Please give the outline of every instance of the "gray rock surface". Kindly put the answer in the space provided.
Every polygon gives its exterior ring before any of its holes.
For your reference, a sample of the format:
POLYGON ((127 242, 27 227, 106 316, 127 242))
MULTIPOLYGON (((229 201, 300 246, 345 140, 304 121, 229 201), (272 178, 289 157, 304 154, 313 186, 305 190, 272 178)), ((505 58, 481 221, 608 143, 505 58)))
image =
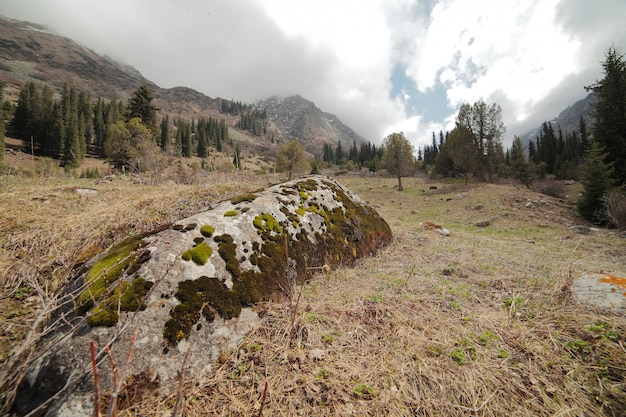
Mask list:
POLYGON ((579 302, 612 311, 619 314, 626 314, 626 278, 605 274, 587 274, 574 281, 572 285, 572 291, 579 302))
POLYGON ((42 408, 50 416, 93 415, 95 388, 90 351, 93 344, 97 358, 101 389, 105 392, 113 390, 111 356, 116 359, 120 379, 132 384, 149 385, 163 392, 171 392, 176 388, 183 365, 187 377, 199 377, 212 371, 212 365, 221 353, 233 350, 259 321, 254 305, 279 291, 288 291, 289 287, 311 276, 313 271, 351 264, 359 257, 371 255, 391 241, 391 231, 386 222, 360 199, 330 178, 313 176, 273 186, 267 189, 219 203, 209 210, 182 220, 171 226, 142 235, 130 237, 89 262, 82 273, 68 285, 67 293, 52 321, 58 326, 42 342, 28 368, 18 392, 13 411, 16 415, 24 415, 48 401, 42 408), (125 370, 130 351, 133 355, 125 370), (104 351, 108 343, 111 354, 104 351))

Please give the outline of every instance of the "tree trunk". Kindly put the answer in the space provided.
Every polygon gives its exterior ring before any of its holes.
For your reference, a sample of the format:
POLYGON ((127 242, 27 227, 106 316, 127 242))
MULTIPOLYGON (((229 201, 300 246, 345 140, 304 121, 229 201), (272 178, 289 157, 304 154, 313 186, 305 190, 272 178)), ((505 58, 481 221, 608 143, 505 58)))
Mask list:
POLYGON ((398 175, 398 191, 403 191, 403 187, 401 181, 401 175, 398 175))

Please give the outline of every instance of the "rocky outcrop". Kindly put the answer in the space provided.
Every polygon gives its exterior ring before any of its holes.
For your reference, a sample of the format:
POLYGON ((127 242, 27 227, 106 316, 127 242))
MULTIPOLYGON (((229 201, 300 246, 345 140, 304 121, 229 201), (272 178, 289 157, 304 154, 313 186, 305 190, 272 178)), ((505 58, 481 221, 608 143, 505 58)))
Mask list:
POLYGON ((71 415, 93 415, 95 391, 92 349, 103 392, 112 392, 114 368, 118 371, 118 381, 168 391, 175 388, 181 369, 189 377, 198 377, 210 371, 220 354, 237 346, 259 320, 253 305, 278 292, 286 292, 317 270, 352 264, 358 257, 372 255, 391 240, 390 226, 371 208, 332 179, 316 176, 274 186, 265 190, 239 196, 163 229, 129 237, 88 263, 82 274, 69 284, 65 303, 53 319, 60 327, 42 342, 18 391, 14 412, 23 415, 43 404, 48 416, 71 415), (112 367, 110 358, 114 358, 118 366, 112 367))

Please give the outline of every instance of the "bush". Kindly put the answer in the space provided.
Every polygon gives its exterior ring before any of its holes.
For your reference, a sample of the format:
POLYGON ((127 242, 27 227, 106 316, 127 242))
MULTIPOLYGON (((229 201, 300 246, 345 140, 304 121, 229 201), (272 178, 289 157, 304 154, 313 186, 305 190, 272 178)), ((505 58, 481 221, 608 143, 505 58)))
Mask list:
POLYGON ((607 216, 612 226, 622 229, 626 227, 626 188, 618 188, 610 191, 605 195, 605 205, 607 212, 607 216))
POLYGON ((558 198, 562 198, 566 193, 566 189, 564 184, 562 181, 548 180, 542 180, 544 181, 534 182, 532 189, 543 194, 553 197, 558 198))

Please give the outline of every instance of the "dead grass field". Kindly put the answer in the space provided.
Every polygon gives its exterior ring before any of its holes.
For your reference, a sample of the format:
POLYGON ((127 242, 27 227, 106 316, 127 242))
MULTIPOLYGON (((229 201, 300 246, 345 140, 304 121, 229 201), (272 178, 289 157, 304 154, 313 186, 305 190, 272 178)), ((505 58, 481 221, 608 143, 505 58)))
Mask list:
MULTIPOLYGON (((569 227, 580 223, 570 203, 509 185, 428 182, 420 178, 405 178, 403 192, 396 191, 393 177, 339 176, 338 180, 376 208, 394 231, 394 242, 375 257, 361 260, 356 266, 316 276, 292 294, 257 306, 263 322, 235 351, 222 357, 212 374, 197 380, 185 379, 181 393, 161 396, 133 382, 121 402, 120 416, 171 416, 178 397, 182 404, 178 416, 258 416, 267 380, 262 416, 598 416, 626 415, 626 319, 577 303, 568 289, 573 279, 588 271, 626 275, 626 240, 610 230, 587 236, 573 232, 569 227), (421 224, 430 221, 451 231, 447 237, 421 224)), ((71 274, 72 266, 127 235, 182 218, 230 196, 262 187, 276 179, 249 174, 215 174, 197 184, 149 186, 119 180, 97 183, 92 180, 48 180, 0 176, 0 366, 22 361, 36 335, 28 332, 44 304, 71 274), (76 188, 92 188, 98 194, 77 194, 76 188), (13 359, 22 346, 27 349, 17 362, 13 359)))

